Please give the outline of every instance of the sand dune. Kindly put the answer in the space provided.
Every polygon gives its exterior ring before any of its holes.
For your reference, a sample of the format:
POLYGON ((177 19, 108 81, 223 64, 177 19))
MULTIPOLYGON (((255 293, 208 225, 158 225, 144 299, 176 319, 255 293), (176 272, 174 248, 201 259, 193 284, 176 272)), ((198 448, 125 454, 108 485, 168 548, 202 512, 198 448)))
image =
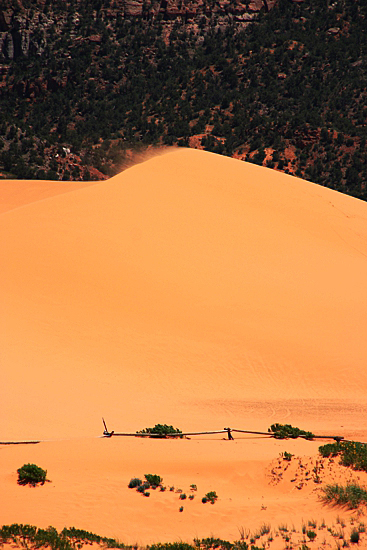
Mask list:
POLYGON ((37 201, 63 193, 89 186, 94 184, 94 182, 69 182, 49 181, 41 180, 37 181, 17 180, 0 180, 0 213, 14 209, 36 201, 37 201))
MULTIPOLYGON (((256 481, 256 471, 265 472, 268 464, 284 448, 273 442, 243 439, 233 443, 235 452, 227 453, 232 442, 185 441, 178 452, 177 442, 170 442, 170 467, 163 447, 152 442, 93 439, 102 432, 101 416, 105 417, 111 430, 134 431, 161 421, 186 429, 220 429, 226 426, 265 430, 273 421, 293 423, 322 434, 325 430, 367 440, 365 402, 367 386, 367 207, 366 203, 284 174, 202 151, 180 149, 151 159, 99 184, 67 187, 25 182, 10 201, 2 185, 4 211, 0 216, 1 238, 1 291, 2 419, 1 439, 74 439, 73 443, 56 441, 35 447, 3 448, 4 477, 11 504, 0 513, 0 522, 18 521, 69 524, 122 538, 146 541, 183 536, 207 535, 211 525, 218 526, 219 535, 234 536, 244 508, 250 519, 257 517, 262 496, 279 499, 279 488, 268 488, 263 473, 256 481), (116 517, 116 485, 144 472, 150 462, 164 474, 188 483, 197 471, 208 491, 219 477, 226 500, 203 513, 201 508, 189 519, 176 514, 168 530, 166 518, 171 501, 159 504, 155 514, 148 498, 143 502, 125 488, 120 495, 123 508, 116 517), (13 487, 16 467, 33 459, 53 469, 54 491, 50 485, 24 499, 24 488, 13 487), (96 456, 78 481, 67 482, 67 463, 74 475, 96 456), (252 487, 251 514, 242 501, 246 486, 252 487), (230 493, 235 485, 241 488, 231 504, 230 493), (137 517, 144 509, 145 524, 137 517), (229 526, 228 513, 235 519, 229 526)), ((283 513, 295 510, 287 491, 283 513)), ((273 519, 282 511, 274 502, 273 519)))

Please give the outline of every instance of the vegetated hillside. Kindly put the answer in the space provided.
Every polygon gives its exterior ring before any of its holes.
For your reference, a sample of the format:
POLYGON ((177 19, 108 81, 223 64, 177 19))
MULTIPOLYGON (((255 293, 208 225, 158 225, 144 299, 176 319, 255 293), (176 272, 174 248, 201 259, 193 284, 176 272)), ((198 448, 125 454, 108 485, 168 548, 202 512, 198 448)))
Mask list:
POLYGON ((280 0, 276 3, 220 2, 177 3, 176 10, 167 10, 167 4, 130 2, 135 11, 106 0, 43 3, 29 1, 16 11, 4 11, 2 19, 2 80, 0 90, 0 169, 6 177, 64 179, 96 179, 112 175, 121 169, 128 151, 144 146, 176 144, 201 148, 276 168, 366 200, 367 162, 366 138, 367 96, 367 4, 362 0, 280 0), (9 34, 20 37, 9 53, 9 34))

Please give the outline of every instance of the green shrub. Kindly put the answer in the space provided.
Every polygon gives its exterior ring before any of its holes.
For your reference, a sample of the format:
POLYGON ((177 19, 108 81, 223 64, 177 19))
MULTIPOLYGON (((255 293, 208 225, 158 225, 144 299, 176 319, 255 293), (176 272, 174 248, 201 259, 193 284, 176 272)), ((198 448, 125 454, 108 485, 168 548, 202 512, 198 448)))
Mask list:
POLYGON ((183 493, 179 495, 179 497, 181 500, 185 500, 187 497, 185 493, 183 493))
POLYGON ((342 449, 341 444, 338 442, 339 443, 327 444, 319 447, 319 452, 324 458, 333 457, 337 456, 340 452, 342 449))
POLYGON ((37 466, 38 465, 28 463, 23 465, 22 467, 17 470, 18 474, 18 484, 23 485, 30 484, 31 486, 35 486, 39 483, 44 484, 46 480, 47 471, 37 466))
POLYGON ((163 477, 162 479, 159 475, 153 474, 145 474, 146 483, 147 481, 151 486, 155 486, 156 487, 160 486, 163 481, 163 477))
POLYGON ((150 488, 150 484, 147 482, 145 482, 143 483, 137 487, 137 491, 141 493, 143 493, 148 489, 150 488))
POLYGON ((355 470, 360 471, 367 471, 367 445, 363 443, 352 441, 345 441, 332 444, 329 444, 319 447, 320 454, 325 458, 332 456, 333 457, 339 455, 341 456, 341 462, 344 466, 351 467, 355 470))
POLYGON ((205 503, 209 501, 213 505, 218 498, 218 497, 215 491, 213 491, 206 493, 206 495, 202 498, 202 502, 205 503))
POLYGON ((354 529, 352 530, 350 537, 350 541, 353 543, 358 543, 359 541, 360 535, 358 530, 354 529))
POLYGON ((283 460, 290 461, 291 461, 291 459, 294 455, 290 453, 289 453, 286 451, 285 450, 282 454, 283 458, 283 460))
POLYGON ((311 530, 310 530, 306 533, 307 535, 310 540, 310 541, 314 540, 316 536, 316 532, 311 530))
POLYGON ((296 438, 301 437, 310 440, 314 438, 314 434, 312 432, 301 430, 296 427, 294 427, 289 424, 282 425, 282 424, 277 423, 271 425, 267 432, 273 433, 275 438, 280 439, 296 438))
POLYGON ((176 436, 180 436, 182 433, 182 431, 176 428, 171 425, 161 424, 157 424, 152 428, 148 428, 135 432, 138 434, 150 434, 151 437, 162 438, 176 436))
POLYGON ((129 483, 128 486, 130 488, 135 488, 139 487, 142 483, 142 480, 138 478, 132 478, 129 483))

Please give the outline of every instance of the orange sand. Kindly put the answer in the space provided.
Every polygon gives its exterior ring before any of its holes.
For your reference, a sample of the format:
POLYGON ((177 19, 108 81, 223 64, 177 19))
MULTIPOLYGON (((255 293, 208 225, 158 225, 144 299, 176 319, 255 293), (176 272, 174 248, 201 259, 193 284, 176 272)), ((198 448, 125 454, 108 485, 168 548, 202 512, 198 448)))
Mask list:
POLYGON ((301 457, 316 455, 319 443, 243 437, 232 442, 215 437, 176 441, 157 441, 126 438, 100 439, 103 415, 110 430, 133 431, 162 422, 188 430, 221 429, 225 426, 266 431, 272 422, 287 422, 323 435, 326 431, 367 442, 365 399, 367 388, 367 203, 281 173, 202 151, 181 149, 151 159, 99 184, 60 184, 49 182, 0 182, 1 300, 2 425, 0 441, 38 438, 51 440, 40 445, 0 446, 0 524, 16 522, 61 528, 72 525, 126 541, 144 543, 213 536, 238 539, 240 526, 253 530, 266 521, 276 529, 280 523, 296 524, 316 516, 334 519, 338 512, 319 503, 315 485, 297 489, 290 480, 273 484, 269 475, 273 462, 284 449, 301 457), (199 487, 195 500, 186 502, 180 515, 178 495, 169 491, 145 498, 126 488, 130 477, 158 472, 167 483, 188 492, 191 482, 199 487), (47 469, 52 483, 33 489, 16 485, 16 469, 26 462, 34 462, 47 469), (215 489, 220 497, 216 505, 202 505, 200 496, 215 489))

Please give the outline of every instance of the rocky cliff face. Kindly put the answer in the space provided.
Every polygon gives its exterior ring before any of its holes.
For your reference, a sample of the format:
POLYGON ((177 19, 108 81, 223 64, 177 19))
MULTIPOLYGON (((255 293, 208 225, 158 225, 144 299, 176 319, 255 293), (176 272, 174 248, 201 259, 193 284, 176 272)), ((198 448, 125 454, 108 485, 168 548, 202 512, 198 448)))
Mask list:
MULTIPOLYGON (((94 11, 94 17, 102 16, 105 21, 114 20, 118 17, 127 18, 137 18, 149 21, 159 19, 167 26, 168 33, 173 22, 188 25, 189 29, 200 24, 202 28, 213 28, 213 18, 215 18, 215 26, 222 28, 234 22, 240 28, 247 25, 255 19, 260 10, 270 11, 278 0, 109 0, 101 4, 100 9, 94 11)), ((41 56, 46 44, 46 34, 50 27, 54 28, 56 32, 66 22, 68 10, 55 9, 53 3, 46 7, 45 2, 35 2, 33 7, 24 8, 20 3, 15 9, 13 0, 3 0, 3 6, 0 10, 0 61, 5 62, 18 58, 22 54, 26 56, 31 52, 41 56)), ((73 19, 73 26, 79 25, 78 0, 73 19)))

